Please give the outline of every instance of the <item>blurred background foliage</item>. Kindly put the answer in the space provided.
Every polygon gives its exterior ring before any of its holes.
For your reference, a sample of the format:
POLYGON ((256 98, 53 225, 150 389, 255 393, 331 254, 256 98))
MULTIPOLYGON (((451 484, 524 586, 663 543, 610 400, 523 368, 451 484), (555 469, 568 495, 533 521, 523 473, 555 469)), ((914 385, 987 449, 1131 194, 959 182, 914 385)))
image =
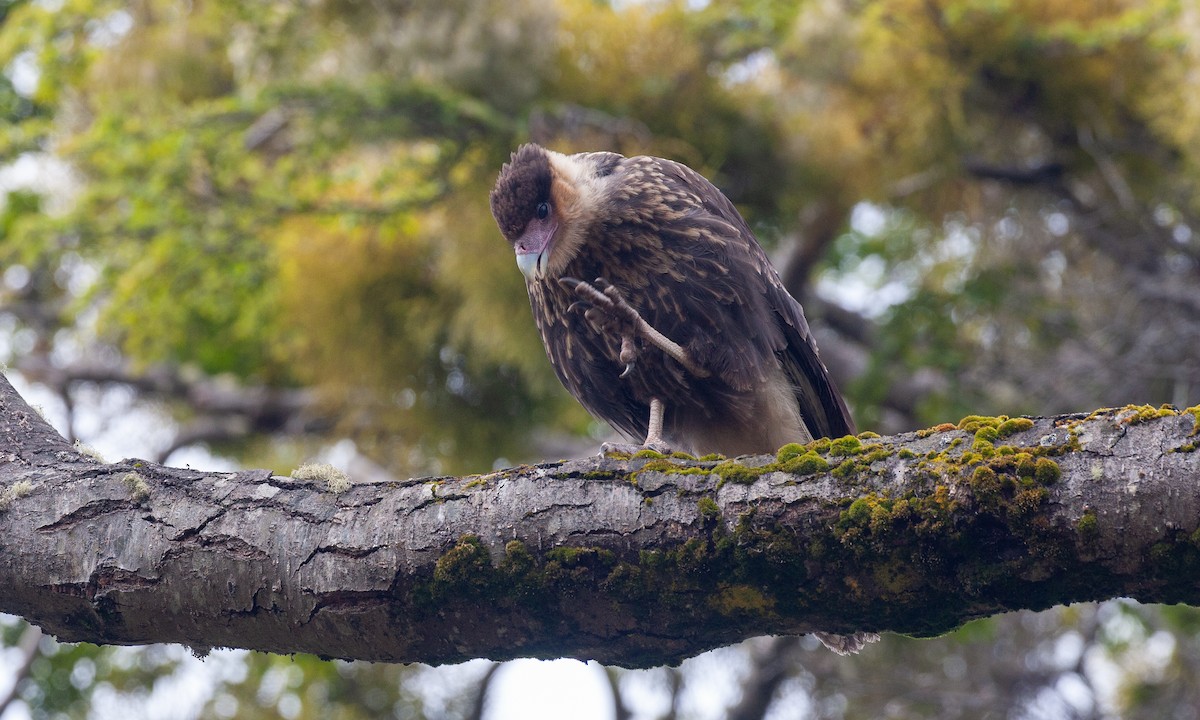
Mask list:
MULTIPOLYGON (((1200 13, 1196 0, 773 0, 600 2, 596 0, 374 0, 0 0, 0 361, 60 398, 67 434, 90 441, 86 399, 116 387, 172 430, 139 452, 162 460, 197 445, 230 462, 285 468, 336 449, 362 474, 458 473, 590 452, 607 434, 569 399, 553 377, 530 319, 520 276, 488 213, 487 192, 511 149, 531 139, 563 151, 604 149, 671 156, 710 176, 741 208, 812 320, 824 356, 863 427, 891 433, 977 413, 1046 414, 1134 402, 1195 404, 1200 396, 1200 13)), ((686 704, 704 659, 679 669, 612 676, 618 699, 631 685, 673 700, 635 717, 755 717, 755 696, 813 717, 1198 717, 1200 652, 1195 612, 1115 603, 995 619, 932 642, 895 638, 849 661, 816 652, 802 641, 758 641, 718 655, 738 680, 726 710, 686 704)), ((430 671, 239 654, 194 712, 211 717, 470 717, 482 671, 459 673, 451 700, 429 705, 430 671)), ((102 694, 146 695, 189 663, 186 655, 39 644, 22 656, 16 622, 4 632, 10 656, 31 658, 13 704, 36 717, 85 717, 102 694)))

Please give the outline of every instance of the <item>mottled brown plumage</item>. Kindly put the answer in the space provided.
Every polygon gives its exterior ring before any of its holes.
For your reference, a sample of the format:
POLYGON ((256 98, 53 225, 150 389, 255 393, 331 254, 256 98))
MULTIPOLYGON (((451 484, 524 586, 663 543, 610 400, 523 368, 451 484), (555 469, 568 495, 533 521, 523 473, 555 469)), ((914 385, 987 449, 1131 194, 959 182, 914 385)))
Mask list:
POLYGON ((853 433, 853 421, 817 353, 800 305, 788 294, 750 230, 731 202, 703 177, 681 164, 659 158, 593 153, 565 156, 531 144, 522 146, 503 169, 491 195, 492 211, 503 234, 513 244, 526 277, 533 313, 551 361, 562 383, 589 411, 632 438, 646 437, 652 398, 664 402, 663 440, 673 447, 699 453, 720 452, 729 455, 773 451, 786 442, 853 433), (681 348, 701 372, 697 373, 640 336, 634 338, 635 362, 623 378, 622 334, 578 311, 579 291, 559 279, 606 280, 649 325, 681 348))
MULTIPOLYGON (((566 156, 529 143, 518 149, 502 170, 490 197, 493 214, 504 236, 512 243, 526 281, 532 309, 552 366, 567 389, 592 413, 630 437, 700 453, 719 452, 728 455, 773 452, 786 442, 853 434, 854 426, 845 404, 819 358, 800 305, 789 295, 749 228, 730 201, 706 179, 682 164, 654 157, 625 157, 612 153, 588 153, 566 156)), ((844 655, 879 637, 865 632, 846 636, 815 633, 830 648, 844 655)))

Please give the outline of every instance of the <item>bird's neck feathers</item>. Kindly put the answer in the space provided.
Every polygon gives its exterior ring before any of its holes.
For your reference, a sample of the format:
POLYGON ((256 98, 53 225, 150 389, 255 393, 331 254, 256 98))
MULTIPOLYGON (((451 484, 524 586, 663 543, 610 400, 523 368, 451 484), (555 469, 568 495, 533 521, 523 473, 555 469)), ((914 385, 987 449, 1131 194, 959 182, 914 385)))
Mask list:
POLYGON ((549 259, 546 276, 548 280, 556 282, 573 259, 577 256, 593 229, 597 218, 602 216, 606 207, 610 201, 611 187, 609 174, 598 174, 596 164, 589 155, 567 155, 547 150, 551 171, 551 196, 559 217, 559 229, 549 259))

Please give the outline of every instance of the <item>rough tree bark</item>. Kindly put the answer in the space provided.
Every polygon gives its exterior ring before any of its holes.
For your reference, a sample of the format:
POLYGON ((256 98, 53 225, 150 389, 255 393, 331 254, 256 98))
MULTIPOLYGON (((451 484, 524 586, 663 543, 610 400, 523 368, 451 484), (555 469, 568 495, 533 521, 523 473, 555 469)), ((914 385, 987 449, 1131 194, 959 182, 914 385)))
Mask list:
POLYGON ((443 663, 472 657, 569 656, 628 666, 668 663, 753 635, 870 629, 933 636, 981 615, 1124 595, 1151 602, 1200 602, 1200 407, 1179 413, 1143 407, 1031 420, 982 418, 888 438, 864 436, 783 448, 779 456, 720 460, 604 457, 518 467, 481 476, 354 484, 337 492, 321 480, 280 477, 262 469, 229 474, 170 468, 130 459, 107 465, 78 452, 40 419, 0 376, 0 610, 22 616, 63 640, 116 644, 178 641, 199 649, 228 646, 380 661, 443 663))

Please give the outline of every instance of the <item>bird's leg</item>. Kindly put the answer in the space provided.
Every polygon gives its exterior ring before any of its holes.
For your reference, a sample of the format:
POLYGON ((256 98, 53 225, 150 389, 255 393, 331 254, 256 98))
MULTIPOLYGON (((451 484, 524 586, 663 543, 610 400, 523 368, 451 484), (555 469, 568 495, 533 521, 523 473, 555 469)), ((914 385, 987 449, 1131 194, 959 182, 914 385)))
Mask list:
POLYGON ((652 398, 650 402, 650 414, 648 422, 648 430, 643 447, 666 446, 662 436, 664 416, 664 404, 659 398, 652 398))
MULTIPOLYGON (((574 290, 580 298, 573 307, 585 307, 585 317, 601 331, 619 334, 620 340, 619 360, 626 366, 620 377, 626 377, 633 370, 640 350, 637 342, 639 338, 658 348, 681 364, 684 368, 697 377, 707 377, 709 372, 695 363, 684 349, 647 323, 634 308, 628 304, 618 290, 601 278, 596 279, 594 285, 574 278, 561 278, 560 283, 574 290)), ((641 447, 625 443, 603 443, 602 454, 614 451, 632 453, 642 449, 651 449, 668 454, 672 451, 663 438, 665 405, 659 397, 650 399, 647 436, 641 447)))
POLYGON ((627 303, 618 290, 601 278, 597 278, 594 285, 574 278, 561 278, 560 283, 573 289, 585 304, 591 304, 584 316, 602 328, 611 329, 620 334, 622 340, 620 360, 627 365, 622 377, 628 374, 636 361, 637 351, 634 339, 640 337, 673 358, 692 374, 700 379, 711 374, 693 360, 686 350, 653 327, 631 306, 627 303))
POLYGON ((663 401, 658 398, 652 398, 649 408, 648 431, 644 442, 640 445, 628 443, 616 443, 604 442, 601 447, 601 454, 620 452, 632 455, 640 450, 649 449, 665 454, 670 454, 672 449, 662 437, 665 408, 663 401))

